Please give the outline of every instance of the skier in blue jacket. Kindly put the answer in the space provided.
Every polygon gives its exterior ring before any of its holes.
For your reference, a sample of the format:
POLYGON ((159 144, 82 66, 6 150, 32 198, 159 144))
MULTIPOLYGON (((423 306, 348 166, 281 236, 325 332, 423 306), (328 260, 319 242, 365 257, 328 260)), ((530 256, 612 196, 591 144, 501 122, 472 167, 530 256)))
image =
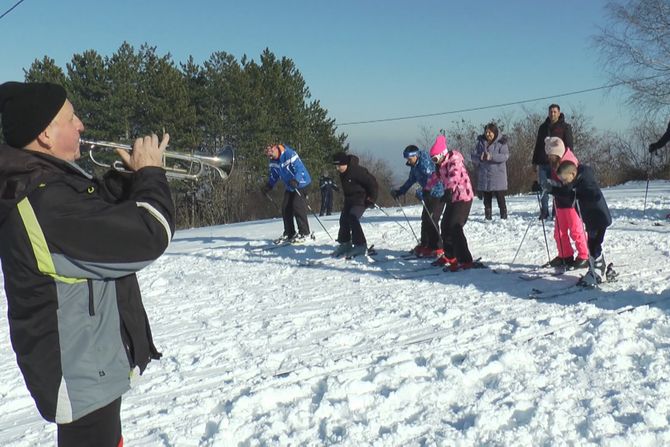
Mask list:
POLYGON ((307 208, 305 188, 311 183, 311 177, 296 151, 287 145, 277 144, 266 147, 265 153, 269 160, 269 176, 268 181, 262 188, 262 192, 267 195, 280 178, 285 183, 285 190, 281 208, 284 225, 283 235, 274 242, 279 243, 283 242, 298 243, 303 243, 310 234, 310 230, 307 215, 307 208), (294 217, 298 227, 298 235, 295 230, 294 217))
POLYGON ((405 194, 413 184, 417 183, 421 186, 416 192, 416 196, 424 205, 421 218, 421 237, 420 242, 412 251, 417 257, 439 257, 443 255, 442 242, 438 230, 440 217, 446 203, 441 199, 444 195, 444 187, 440 181, 431 189, 426 187, 427 182, 434 171, 434 165, 426 151, 420 150, 416 145, 409 145, 403 150, 403 155, 406 160, 406 165, 410 167, 409 177, 403 185, 396 189, 391 190, 391 196, 395 199, 405 194))

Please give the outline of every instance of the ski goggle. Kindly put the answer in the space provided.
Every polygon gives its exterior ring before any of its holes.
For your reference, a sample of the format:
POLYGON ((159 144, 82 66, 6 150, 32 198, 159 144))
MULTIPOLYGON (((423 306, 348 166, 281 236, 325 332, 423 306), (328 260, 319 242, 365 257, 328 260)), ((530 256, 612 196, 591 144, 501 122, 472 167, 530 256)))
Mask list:
POLYGON ((438 155, 431 157, 431 159, 434 163, 438 163, 443 160, 444 156, 442 155, 438 155))

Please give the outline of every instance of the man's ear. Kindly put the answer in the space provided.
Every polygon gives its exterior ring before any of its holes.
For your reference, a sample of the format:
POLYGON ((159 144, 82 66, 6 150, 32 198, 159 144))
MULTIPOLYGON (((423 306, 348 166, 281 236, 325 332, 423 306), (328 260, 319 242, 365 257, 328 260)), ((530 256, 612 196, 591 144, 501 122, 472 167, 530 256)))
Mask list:
POLYGON ((51 123, 37 136, 36 140, 39 146, 47 149, 51 149, 52 145, 52 140, 51 123))

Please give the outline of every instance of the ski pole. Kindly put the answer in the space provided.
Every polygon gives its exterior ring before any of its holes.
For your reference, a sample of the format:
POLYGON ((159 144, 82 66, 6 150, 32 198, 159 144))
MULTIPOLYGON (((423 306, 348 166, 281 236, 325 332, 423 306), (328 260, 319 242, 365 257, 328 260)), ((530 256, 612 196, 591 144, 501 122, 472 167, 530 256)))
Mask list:
POLYGON ((647 170, 647 175, 645 192, 643 210, 643 216, 646 216, 646 207, 648 192, 650 180, 650 174, 653 158, 653 154, 650 154, 649 159, 649 163, 648 161, 646 172, 647 170))
MULTIPOLYGON (((548 262, 551 262, 551 259, 548 246, 548 243, 545 226, 544 219, 541 219, 542 223, 543 232, 545 243, 545 245, 548 257, 548 262)), ((537 198, 540 211, 542 210, 540 194, 538 190, 536 196, 537 198)))
MULTIPOLYGON (((410 222, 403 208, 400 204, 397 198, 393 198, 400 209, 406 221, 408 226, 410 229, 414 237, 418 244, 420 244, 420 242, 416 235, 410 222)), ((423 199, 421 202, 423 203, 423 199)))
POLYGON ((263 195, 276 207, 277 211, 279 211, 281 214, 281 209, 274 199, 266 192, 264 190, 263 195))
POLYGON ((435 222, 432 218, 432 215, 425 204, 426 203, 422 200, 423 209, 426 211, 431 218, 430 219, 434 229, 436 230, 439 235, 440 231, 435 222))
POLYGON ((534 219, 531 219, 525 231, 521 241, 517 250, 511 263, 513 265, 518 255, 523 244, 527 234, 532 224, 534 219))
MULTIPOLYGON (((390 218, 398 225, 406 231, 409 231, 406 227, 401 224, 395 219, 394 219, 381 207, 375 203, 373 203, 373 207, 378 209, 386 216, 390 218)), ((418 243, 418 240, 415 235, 413 230, 411 231, 418 243)))
POLYGON ((307 207, 316 219, 317 221, 324 230, 331 240, 335 241, 321 221, 318 216, 312 209, 307 200, 307 197, 302 195, 298 189, 294 190, 297 194, 297 195, 303 198, 307 207))

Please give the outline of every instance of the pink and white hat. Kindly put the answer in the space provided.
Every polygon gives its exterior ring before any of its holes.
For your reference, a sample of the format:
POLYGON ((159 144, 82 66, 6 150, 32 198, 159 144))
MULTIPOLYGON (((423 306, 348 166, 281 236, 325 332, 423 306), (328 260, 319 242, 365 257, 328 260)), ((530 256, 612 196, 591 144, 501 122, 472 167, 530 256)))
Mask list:
POLYGON ((444 155, 448 152, 447 142, 445 136, 441 134, 436 139, 430 150, 430 156, 433 157, 444 155))

